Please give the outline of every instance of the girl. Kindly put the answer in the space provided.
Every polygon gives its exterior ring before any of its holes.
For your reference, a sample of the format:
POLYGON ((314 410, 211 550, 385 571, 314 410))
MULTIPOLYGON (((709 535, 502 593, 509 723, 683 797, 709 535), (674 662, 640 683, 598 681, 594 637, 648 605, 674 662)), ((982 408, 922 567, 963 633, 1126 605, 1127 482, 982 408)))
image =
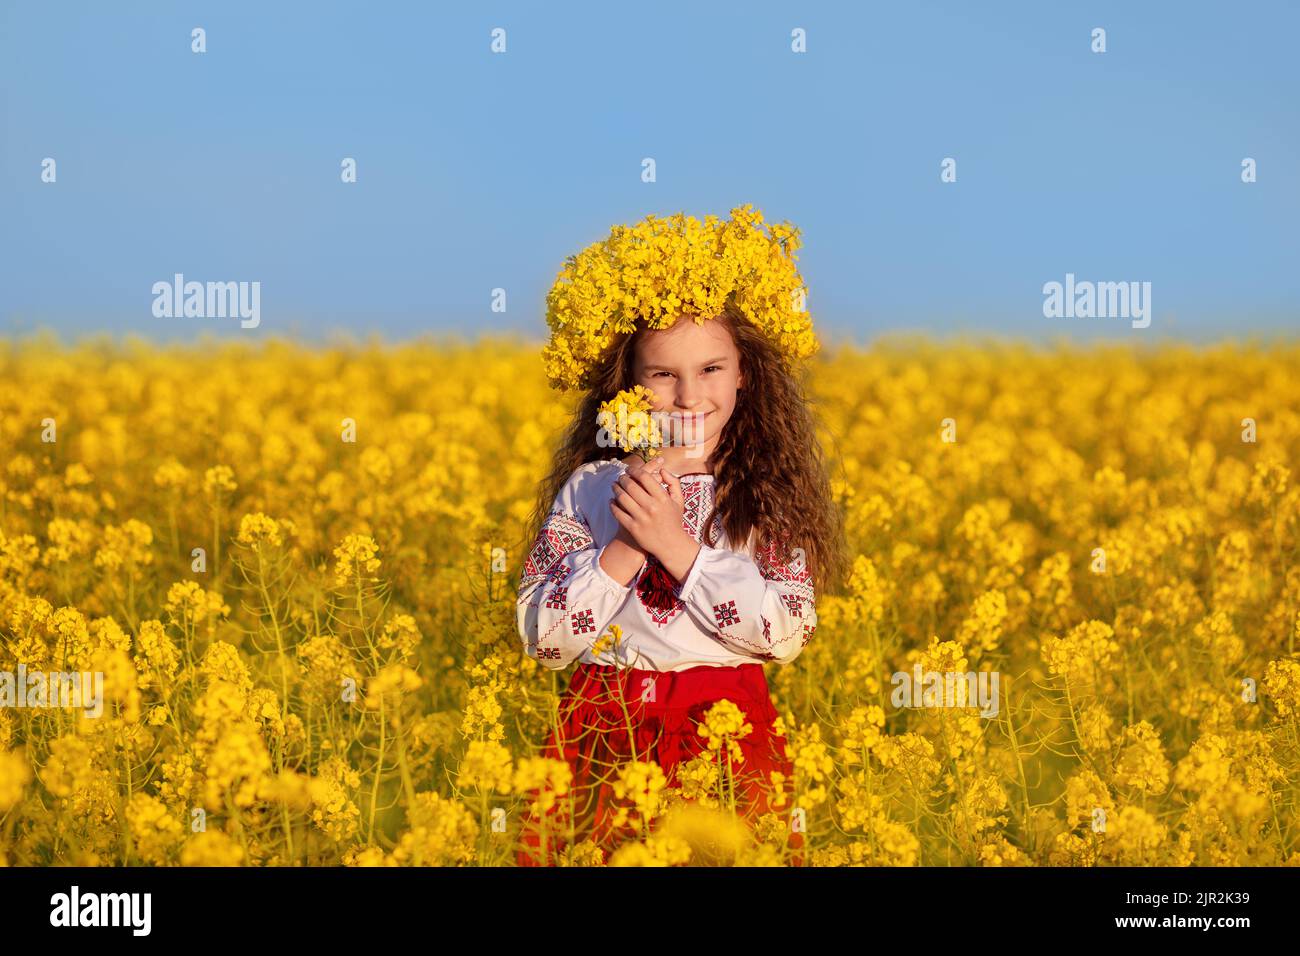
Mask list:
MULTIPOLYGON (((727 296, 711 320, 698 312, 693 321, 637 321, 630 331, 624 326, 581 378, 587 388, 532 516, 535 534, 522 570, 517 603, 518 628, 529 656, 557 671, 577 662, 542 755, 567 762, 573 776, 571 794, 526 819, 517 858, 519 865, 553 864, 558 854, 586 839, 607 852, 639 834, 618 810, 615 782, 631 760, 657 762, 671 787, 679 786, 678 766, 708 749, 709 739, 696 730, 712 706, 725 699, 738 707, 749 732, 733 724, 730 762, 737 812, 751 822, 766 811, 789 814, 793 771, 761 662, 790 663, 812 637, 817 621, 813 581, 837 581, 842 571, 842 534, 807 407, 778 339, 750 320, 744 310, 747 286, 714 282, 711 288, 727 296), (647 462, 609 446, 595 426, 599 403, 637 384, 653 390, 655 420, 666 422, 667 446, 647 462)), ((634 269, 649 269, 644 251, 633 266, 614 267, 627 287, 636 287, 634 269)), ((716 261, 740 260, 747 254, 724 236, 716 261)), ((793 831, 786 841, 801 864, 802 834, 793 831)), ((576 352, 555 336, 551 354, 576 352)), ((672 261, 675 249, 659 245, 658 262, 672 261)), ((746 208, 733 211, 733 222, 745 222, 746 208)), ((678 243, 695 246, 689 227, 678 243)))

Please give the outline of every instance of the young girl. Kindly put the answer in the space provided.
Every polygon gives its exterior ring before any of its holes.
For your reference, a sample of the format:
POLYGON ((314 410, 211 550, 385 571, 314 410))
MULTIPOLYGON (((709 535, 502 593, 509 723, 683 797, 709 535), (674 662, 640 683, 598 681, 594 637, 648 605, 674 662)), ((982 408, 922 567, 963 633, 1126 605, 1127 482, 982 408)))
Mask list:
MULTIPOLYGON (((567 762, 572 774, 573 820, 565 798, 526 819, 516 860, 521 865, 553 864, 564 849, 587 839, 608 853, 638 832, 618 815, 615 783, 629 761, 654 761, 675 788, 678 765, 707 750, 710 741, 696 729, 714 704, 730 700, 752 729, 732 726, 731 764, 738 812, 749 822, 771 810, 789 817, 793 770, 761 663, 794 661, 816 630, 814 581, 837 581, 843 566, 841 529, 807 407, 794 377, 793 361, 817 348, 804 313, 759 305, 759 295, 801 287, 792 262, 798 234, 774 225, 770 239, 754 227, 763 217, 742 206, 724 226, 676 217, 667 233, 654 216, 571 259, 551 295, 552 342, 546 353, 553 383, 587 389, 533 513, 536 533, 521 572, 517 607, 519 630, 528 654, 551 669, 577 664, 542 755, 567 762), (650 388, 666 443, 648 463, 611 445, 595 423, 600 403, 637 384, 650 388), (623 291, 602 307, 582 282, 594 260, 623 291), (580 328, 609 332, 608 344, 582 356, 580 328), (688 319, 638 306, 637 297, 653 294, 688 319), (645 277, 668 278, 669 288, 648 286, 645 277), (754 261, 767 264, 747 273, 737 265, 754 261), (564 308, 572 301, 586 302, 586 311, 564 308), (705 261, 696 249, 716 249, 705 261)), ((793 831, 786 842, 801 863, 802 835, 793 831)))

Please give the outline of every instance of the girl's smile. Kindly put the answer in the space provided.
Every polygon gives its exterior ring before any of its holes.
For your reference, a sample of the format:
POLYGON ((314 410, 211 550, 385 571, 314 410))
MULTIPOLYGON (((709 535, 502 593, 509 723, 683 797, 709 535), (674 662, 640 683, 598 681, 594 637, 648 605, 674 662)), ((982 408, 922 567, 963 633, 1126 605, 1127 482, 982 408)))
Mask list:
POLYGON ((666 442, 674 444, 681 440, 687 440, 697 437, 710 419, 715 410, 704 413, 667 413, 669 434, 664 436, 666 442))

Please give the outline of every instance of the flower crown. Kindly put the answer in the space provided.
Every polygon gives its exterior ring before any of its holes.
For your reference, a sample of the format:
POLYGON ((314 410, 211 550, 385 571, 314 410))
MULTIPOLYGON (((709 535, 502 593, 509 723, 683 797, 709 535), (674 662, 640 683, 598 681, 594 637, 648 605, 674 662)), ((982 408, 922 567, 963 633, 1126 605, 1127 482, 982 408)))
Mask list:
POLYGON ((561 391, 588 388, 593 370, 619 333, 633 333, 640 318, 652 329, 670 328, 680 316, 689 315, 699 324, 721 313, 728 300, 790 361, 809 357, 820 348, 805 306, 806 290, 794 262, 800 244, 799 230, 787 222, 762 229, 763 214, 749 204, 733 208, 728 222, 710 214, 704 223, 680 213, 663 219, 650 215, 634 226, 613 225, 608 239, 593 244, 567 259, 547 297, 547 322, 552 335, 542 354, 550 386, 561 391))

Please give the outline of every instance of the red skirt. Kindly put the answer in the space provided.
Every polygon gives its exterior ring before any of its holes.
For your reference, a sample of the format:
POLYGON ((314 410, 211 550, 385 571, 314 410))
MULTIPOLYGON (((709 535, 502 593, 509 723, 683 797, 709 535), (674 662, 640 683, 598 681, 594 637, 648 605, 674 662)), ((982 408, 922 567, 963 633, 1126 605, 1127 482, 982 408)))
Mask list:
MULTIPOLYGON (((551 732, 540 755, 567 762, 573 776, 570 794, 560 797, 542 820, 530 797, 516 858, 519 866, 555 865, 555 856, 568 845, 571 807, 575 843, 590 839, 609 854, 623 842, 639 835, 631 826, 614 827, 616 807, 613 784, 622 765, 633 759, 628 734, 629 722, 638 759, 656 762, 665 773, 668 787, 677 787, 677 765, 707 750, 707 741, 696 730, 711 706, 725 698, 740 707, 753 731, 736 740, 744 757, 732 770, 738 816, 752 824, 758 816, 769 811, 788 819, 793 799, 793 763, 786 754, 786 740, 773 729, 777 713, 771 702, 764 670, 758 663, 719 667, 703 665, 675 671, 658 671, 580 663, 559 703, 559 724, 551 732), (777 801, 770 771, 783 773, 784 802, 777 801)), ((789 832, 787 840, 791 862, 802 866, 803 833, 789 832)))

